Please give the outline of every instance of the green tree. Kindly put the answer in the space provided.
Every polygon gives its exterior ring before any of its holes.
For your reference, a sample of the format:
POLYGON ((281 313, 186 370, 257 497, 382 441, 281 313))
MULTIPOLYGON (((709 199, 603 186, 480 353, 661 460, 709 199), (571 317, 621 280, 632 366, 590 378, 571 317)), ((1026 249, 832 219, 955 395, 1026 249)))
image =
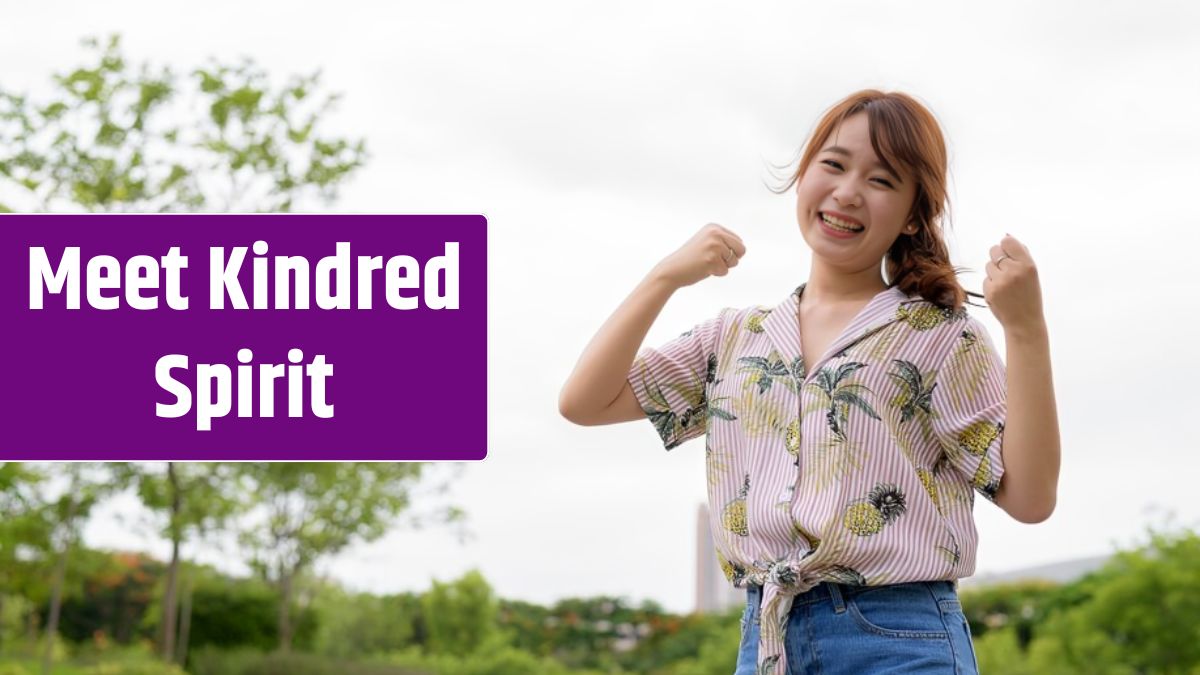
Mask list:
POLYGON ((100 633, 117 644, 129 645, 142 639, 144 619, 153 602, 155 586, 163 576, 163 563, 144 553, 117 552, 98 550, 80 546, 72 553, 72 579, 65 587, 59 631, 63 638, 76 643, 93 640, 100 633))
POLYGON ((9 629, 7 622, 10 614, 7 600, 9 595, 23 594, 31 582, 40 576, 39 571, 19 554, 22 546, 42 551, 49 550, 49 529, 38 511, 40 483, 45 476, 27 465, 16 462, 0 462, 0 513, 4 514, 0 521, 0 647, 9 629))
POLYGON ((112 466, 122 479, 134 486, 144 506, 163 521, 162 533, 171 543, 171 558, 168 565, 161 607, 162 616, 159 626, 159 648, 164 660, 180 662, 185 660, 181 641, 177 642, 178 594, 181 544, 222 527, 237 511, 238 502, 231 492, 233 469, 231 465, 219 463, 166 463, 119 463, 112 466))
MULTIPOLYGON (((698 617, 692 628, 682 630, 679 635, 666 644, 672 648, 673 655, 664 671, 670 675, 725 675, 733 670, 741 640, 740 619, 741 609, 735 609, 728 612, 698 617), (690 644, 692 657, 679 653, 679 647, 690 644)), ((635 666, 635 672, 645 672, 639 666, 635 666)))
POLYGON ((315 593, 312 608, 318 616, 318 627, 314 642, 315 651, 328 656, 347 658, 384 654, 401 650, 414 646, 423 640, 423 621, 421 617, 420 596, 412 593, 404 593, 378 596, 373 594, 348 592, 335 583, 321 583, 315 593))
POLYGON ((44 635, 44 648, 42 660, 43 675, 49 675, 53 664, 53 645, 57 636, 65 579, 71 551, 79 542, 82 528, 94 507, 115 492, 119 492, 123 487, 109 470, 100 463, 73 462, 59 465, 63 482, 56 496, 44 499, 39 509, 45 528, 50 534, 50 542, 55 560, 51 580, 50 596, 44 635))
POLYGON ((493 644, 498 635, 496 630, 498 610, 498 604, 492 589, 481 573, 472 569, 457 580, 447 583, 433 582, 432 588, 421 597, 422 614, 427 632, 426 644, 431 653, 470 655, 485 644, 493 644))
MULTIPOLYGON (((252 520, 240 539, 252 554, 251 566, 277 586, 280 596, 278 617, 280 650, 289 650, 292 638, 291 612, 298 578, 320 559, 336 554, 352 543, 373 541, 387 532, 410 506, 410 492, 421 478, 425 465, 417 463, 381 463, 363 462, 311 463, 236 463, 242 484, 240 490, 251 498, 252 520)), ((457 521, 461 515, 456 509, 448 508, 429 515, 440 522, 457 521)))
POLYGON ((1168 533, 1151 530, 1148 543, 1138 549, 1119 553, 1099 572, 1075 585, 1078 591, 1072 605, 1051 615, 1036 631, 1030 650, 1031 662, 1043 672, 1104 674, 1145 673, 1180 674, 1200 671, 1200 643, 1197 639, 1197 628, 1200 624, 1200 536, 1191 531, 1168 533))
POLYGON ((249 59, 235 65, 214 62, 183 75, 148 63, 129 65, 114 34, 105 42, 84 40, 92 62, 52 78, 52 95, 41 101, 0 88, 0 211, 177 212, 287 212, 309 198, 335 199, 339 185, 366 161, 364 141, 319 134, 319 126, 339 97, 321 92, 319 73, 293 77, 276 85, 249 59))

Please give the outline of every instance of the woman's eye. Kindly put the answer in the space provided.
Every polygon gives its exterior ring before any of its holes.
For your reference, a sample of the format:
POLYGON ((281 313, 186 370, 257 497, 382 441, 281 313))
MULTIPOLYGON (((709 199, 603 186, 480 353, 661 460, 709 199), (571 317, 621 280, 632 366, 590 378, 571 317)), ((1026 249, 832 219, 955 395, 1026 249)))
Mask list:
MULTIPOLYGON (((825 159, 820 162, 838 170, 843 170, 842 165, 837 161, 829 159, 825 159)), ((875 178, 879 183, 889 188, 894 188, 893 184, 888 180, 884 178, 875 178)))

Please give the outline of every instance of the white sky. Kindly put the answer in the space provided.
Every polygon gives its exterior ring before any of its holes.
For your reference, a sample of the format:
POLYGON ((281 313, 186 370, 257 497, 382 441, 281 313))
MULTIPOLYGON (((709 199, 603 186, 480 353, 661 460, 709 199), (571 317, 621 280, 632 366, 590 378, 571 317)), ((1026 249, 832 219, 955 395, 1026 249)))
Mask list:
MULTIPOLYGON (((687 612, 693 606, 695 509, 705 496, 701 441, 664 453, 649 422, 602 428, 575 428, 557 415, 558 390, 591 335, 648 270, 707 222, 720 222, 742 235, 749 252, 734 274, 683 290, 669 303, 647 339, 658 345, 725 306, 777 303, 806 277, 810 260, 793 218, 794 200, 765 190, 765 162, 787 163, 825 108, 859 87, 899 88, 924 100, 941 121, 951 149, 954 262, 981 270, 989 247, 1009 231, 1029 246, 1041 270, 1064 446, 1058 510, 1044 525, 1022 526, 982 499, 977 503, 980 572, 994 572, 1105 552, 1134 541, 1166 510, 1195 522, 1197 449, 1193 424, 1200 396, 1184 382, 1200 373, 1194 264, 1200 229, 1194 198, 1200 178, 1200 6, 1187 2, 823 3, 559 3, 45 2, 11 6, 0 24, 0 86, 15 91, 43 87, 49 76, 81 62, 80 37, 120 31, 129 58, 186 67, 249 55, 277 77, 323 69, 327 87, 345 94, 333 124, 366 139, 373 158, 342 194, 339 212, 485 213, 489 220, 489 459, 466 468, 450 497, 469 512, 475 540, 461 546, 446 531, 401 532, 344 554, 323 567, 352 587, 379 592, 419 590, 478 566, 502 596, 546 603, 571 595, 617 594, 687 612)), ((120 503, 102 512, 86 533, 92 545, 167 548, 135 535, 115 515, 132 509, 120 503)), ((980 315, 1002 346, 1000 326, 985 309, 980 315)), ((200 558, 220 562, 229 557, 211 551, 200 558)), ((981 274, 964 279, 978 291, 981 274)))

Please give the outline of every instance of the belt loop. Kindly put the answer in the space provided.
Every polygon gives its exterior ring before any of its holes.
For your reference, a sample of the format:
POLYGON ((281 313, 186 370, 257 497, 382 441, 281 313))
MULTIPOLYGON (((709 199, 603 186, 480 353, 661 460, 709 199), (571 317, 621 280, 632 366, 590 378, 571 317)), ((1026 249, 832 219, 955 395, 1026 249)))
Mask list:
POLYGON ((833 582, 826 582, 826 586, 827 586, 835 613, 836 614, 842 614, 845 610, 844 600, 838 584, 833 582))

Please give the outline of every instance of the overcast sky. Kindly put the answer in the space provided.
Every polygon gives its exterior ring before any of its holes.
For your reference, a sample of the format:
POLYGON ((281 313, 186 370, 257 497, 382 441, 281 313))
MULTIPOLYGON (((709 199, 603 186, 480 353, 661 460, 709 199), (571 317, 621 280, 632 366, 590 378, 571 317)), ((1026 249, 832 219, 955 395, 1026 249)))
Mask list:
MULTIPOLYGON (((1199 374, 1195 260, 1200 231, 1195 195, 1200 184, 1200 5, 1183 2, 823 3, 603 2, 310 3, 292 2, 38 2, 11 6, 0 24, 0 85, 9 90, 44 89, 49 75, 81 63, 80 37, 120 31, 128 58, 189 68, 215 56, 228 62, 249 55, 277 77, 322 69, 327 87, 345 94, 332 127, 367 138, 371 158, 333 210, 387 213, 484 213, 489 220, 489 458, 466 468, 449 497, 467 510, 476 539, 462 546, 446 531, 399 532, 341 555, 323 568, 351 587, 378 592, 421 590, 477 566, 502 596, 548 603, 565 596, 615 594, 685 612, 693 607, 695 510, 705 498, 703 442, 694 441, 666 453, 648 421, 603 428, 574 427, 557 415, 557 391, 593 333, 650 268, 708 222, 720 222, 743 237, 748 253, 734 273, 687 288, 674 296, 648 335, 647 344, 660 344, 726 306, 775 305, 807 277, 810 259, 794 219, 794 199, 765 189, 767 164, 789 162, 824 108, 864 86, 903 90, 925 102, 942 123, 951 151, 954 262, 981 271, 989 248, 1008 231, 1030 247, 1041 272, 1064 445, 1058 509, 1046 524, 1025 526, 978 499, 979 572, 995 572, 1110 551, 1135 541, 1168 510, 1195 523, 1198 391, 1186 382, 1199 374)), ((165 555, 166 546, 129 533, 116 514, 133 512, 128 500, 104 510, 86 532, 90 545, 144 547, 165 555)), ((1004 334, 987 309, 977 312, 1002 348, 1004 334)), ((201 551, 198 557, 241 570, 218 553, 201 551)), ((964 285, 978 292, 982 274, 965 275, 964 285)))

